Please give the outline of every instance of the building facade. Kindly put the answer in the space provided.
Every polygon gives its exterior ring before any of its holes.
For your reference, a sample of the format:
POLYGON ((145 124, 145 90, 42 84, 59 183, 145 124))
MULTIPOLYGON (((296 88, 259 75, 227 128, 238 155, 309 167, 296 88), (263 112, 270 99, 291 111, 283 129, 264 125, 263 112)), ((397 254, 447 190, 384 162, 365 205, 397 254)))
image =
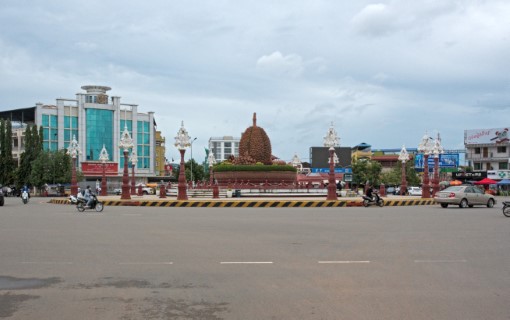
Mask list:
POLYGON ((165 137, 163 137, 161 131, 156 131, 155 134, 155 176, 165 176, 165 169, 166 161, 165 154, 166 150, 165 143, 165 137))
POLYGON ((17 141, 17 147, 13 149, 13 155, 17 160, 24 149, 23 145, 24 129, 27 125, 36 125, 43 128, 43 150, 58 150, 67 148, 74 137, 79 142, 80 154, 77 159, 77 165, 87 180, 93 180, 100 179, 102 172, 102 164, 98 159, 103 146, 108 152, 110 161, 106 164, 106 173, 111 179, 120 181, 123 171, 124 162, 123 151, 118 148, 123 129, 127 128, 133 140, 134 148, 130 150, 130 155, 134 152, 137 159, 135 174, 139 182, 146 182, 147 178, 155 175, 156 167, 156 124, 153 112, 143 113, 138 113, 138 105, 121 103, 121 97, 116 96, 108 97, 107 92, 112 88, 104 86, 87 85, 80 87, 86 92, 78 93, 74 99, 57 98, 55 105, 47 105, 37 102, 36 107, 4 111, 0 112, 0 117, 10 120, 14 123, 21 123, 21 128, 13 128, 13 136, 17 141))
POLYGON ((465 130, 464 137, 464 142, 466 150, 466 161, 469 167, 471 167, 476 171, 491 171, 494 177, 505 177, 510 176, 509 172, 510 152, 510 139, 509 128, 495 128, 491 129, 487 129, 465 130))
POLYGON ((216 161, 220 162, 228 159, 232 155, 238 158, 239 154, 239 147, 240 137, 225 136, 221 137, 211 137, 209 140, 209 149, 213 154, 216 160, 216 161))

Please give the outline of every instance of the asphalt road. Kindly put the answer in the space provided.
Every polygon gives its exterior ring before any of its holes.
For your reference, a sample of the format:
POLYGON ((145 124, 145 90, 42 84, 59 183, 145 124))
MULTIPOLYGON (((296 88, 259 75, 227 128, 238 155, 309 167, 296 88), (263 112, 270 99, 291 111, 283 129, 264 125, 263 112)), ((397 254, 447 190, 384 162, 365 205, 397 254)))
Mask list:
POLYGON ((43 199, 34 198, 25 206, 19 198, 6 198, 6 205, 0 208, 0 318, 23 319, 279 319, 510 319, 510 219, 502 215, 500 202, 496 208, 444 209, 437 206, 346 208, 243 209, 106 207, 103 213, 90 212, 78 213, 73 206, 42 204, 43 199))

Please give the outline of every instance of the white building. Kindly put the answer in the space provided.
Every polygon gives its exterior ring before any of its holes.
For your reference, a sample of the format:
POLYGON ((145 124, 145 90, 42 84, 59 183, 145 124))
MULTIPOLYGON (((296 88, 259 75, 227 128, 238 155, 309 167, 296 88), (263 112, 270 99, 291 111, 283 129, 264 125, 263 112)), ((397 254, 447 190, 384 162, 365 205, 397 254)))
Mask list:
POLYGON ((219 162, 226 160, 232 155, 238 158, 239 154, 239 146, 240 138, 236 137, 228 136, 221 137, 211 137, 209 140, 209 147, 210 151, 214 154, 215 159, 219 162))
MULTIPOLYGON (((43 150, 58 150, 67 148, 74 136, 79 143, 81 154, 77 160, 77 164, 87 180, 94 180, 102 176, 102 166, 98 157, 104 145, 110 157, 106 167, 107 175, 113 178, 122 176, 124 163, 123 151, 118 148, 122 132, 126 126, 133 140, 134 148, 130 150, 130 155, 134 151, 138 160, 136 167, 135 174, 140 182, 146 182, 147 177, 154 176, 155 168, 155 140, 156 124, 153 112, 143 113, 138 113, 138 105, 121 103, 121 97, 113 96, 109 99, 106 93, 111 87, 90 85, 81 87, 85 92, 77 93, 75 99, 58 98, 55 105, 47 105, 37 102, 36 107, 4 111, 0 112, 0 117, 24 124, 34 124, 43 128, 43 150)), ((13 136, 14 144, 13 153, 16 161, 24 150, 23 142, 24 128, 19 129, 13 128, 13 136)))
POLYGON ((472 167, 475 171, 486 171, 492 173, 490 178, 503 179, 510 178, 509 164, 510 160, 510 139, 509 128, 478 129, 474 130, 465 130, 464 137, 464 142, 466 150, 466 159, 468 166, 472 167))

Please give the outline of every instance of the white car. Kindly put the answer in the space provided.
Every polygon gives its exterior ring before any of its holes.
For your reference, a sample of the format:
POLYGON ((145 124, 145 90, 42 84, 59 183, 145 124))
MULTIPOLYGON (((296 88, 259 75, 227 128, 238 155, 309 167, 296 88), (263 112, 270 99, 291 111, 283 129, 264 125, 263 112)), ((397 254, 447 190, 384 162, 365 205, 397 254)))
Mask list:
POLYGON ((421 196, 422 194, 422 188, 420 187, 408 187, 408 195, 413 196, 421 196))

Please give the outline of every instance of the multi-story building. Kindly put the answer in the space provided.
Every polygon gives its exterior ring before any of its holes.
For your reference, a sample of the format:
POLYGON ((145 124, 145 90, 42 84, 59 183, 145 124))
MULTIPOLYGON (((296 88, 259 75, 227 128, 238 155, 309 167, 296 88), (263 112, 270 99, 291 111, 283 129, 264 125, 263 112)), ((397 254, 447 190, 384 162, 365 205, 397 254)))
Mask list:
POLYGON ((162 136, 161 131, 156 131, 155 134, 155 175, 158 176, 165 176, 165 167, 166 161, 165 154, 166 150, 165 143, 165 137, 162 136))
POLYGON ((81 87, 85 92, 76 94, 76 99, 56 98, 56 105, 46 105, 38 102, 35 107, 4 111, 0 112, 0 117, 11 121, 20 123, 22 127, 13 130, 13 134, 18 142, 14 142, 13 155, 18 158, 24 150, 23 144, 24 128, 27 124, 36 125, 43 128, 43 150, 58 150, 67 148, 74 137, 78 141, 81 153, 77 160, 78 165, 87 180, 92 181, 100 179, 102 172, 102 165, 98 158, 104 145, 109 155, 110 159, 106 166, 107 175, 113 180, 120 180, 123 172, 124 158, 119 146, 120 139, 124 128, 127 128, 133 140, 134 147, 130 152, 136 152, 137 162, 135 174, 139 182, 146 182, 147 178, 155 175, 156 165, 156 124, 153 112, 143 113, 138 113, 138 105, 120 103, 121 97, 113 96, 109 99, 106 93, 111 87, 89 85, 81 87))
POLYGON ((487 171, 494 179, 510 178, 509 161, 510 163, 510 139, 509 128, 494 128, 492 129, 487 129, 465 130, 464 135, 464 142, 466 150, 466 159, 468 166, 472 167, 475 171, 487 171))
POLYGON ((211 137, 209 140, 209 148, 211 153, 212 151, 216 161, 220 162, 228 159, 232 155, 238 158, 239 154, 239 146, 240 138, 236 137, 228 136, 221 137, 211 137))

